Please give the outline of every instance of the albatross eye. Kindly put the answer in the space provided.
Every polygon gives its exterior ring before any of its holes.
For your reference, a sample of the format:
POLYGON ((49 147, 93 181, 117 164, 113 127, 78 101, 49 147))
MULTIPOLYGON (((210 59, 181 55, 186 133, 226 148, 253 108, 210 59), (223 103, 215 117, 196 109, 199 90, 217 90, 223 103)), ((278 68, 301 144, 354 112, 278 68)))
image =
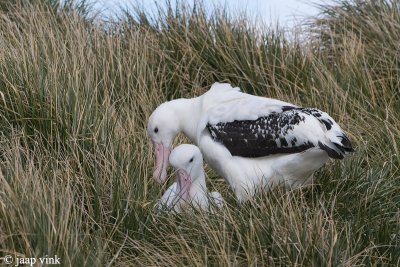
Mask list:
POLYGON ((192 163, 194 159, 194 157, 192 157, 189 161, 189 163, 192 163))
POLYGON ((159 129, 158 131, 158 127, 157 126, 154 130, 155 133, 158 133, 159 129))

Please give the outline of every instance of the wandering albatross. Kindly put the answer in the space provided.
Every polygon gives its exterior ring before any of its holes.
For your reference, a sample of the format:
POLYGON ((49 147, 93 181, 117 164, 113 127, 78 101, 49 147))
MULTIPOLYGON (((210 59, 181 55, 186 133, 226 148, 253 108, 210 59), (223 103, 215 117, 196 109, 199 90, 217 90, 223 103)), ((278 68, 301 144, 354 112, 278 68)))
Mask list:
POLYGON ((291 188, 295 188, 312 182, 313 173, 325 164, 329 158, 338 159, 343 159, 346 154, 353 151, 350 140, 335 121, 326 113, 315 108, 302 108, 289 103, 274 99, 255 96, 241 92, 239 88, 233 88, 230 84, 222 83, 214 83, 209 91, 198 97, 187 99, 182 98, 163 103, 150 115, 147 131, 154 145, 155 157, 155 169, 153 175, 156 180, 162 183, 165 179, 169 153, 173 141, 177 134, 182 132, 195 144, 200 148, 204 158, 211 167, 226 180, 234 191, 238 201, 242 202, 248 200, 260 188, 282 183, 291 188))
POLYGON ((176 181, 168 188, 159 201, 157 205, 158 210, 166 209, 168 211, 174 211, 178 213, 186 209, 190 205, 198 209, 213 211, 212 207, 222 207, 223 203, 223 199, 219 192, 212 192, 208 193, 206 185, 204 169, 203 168, 203 160, 202 155, 198 147, 190 144, 182 144, 173 150, 169 158, 169 162, 176 171, 177 177, 176 181), (215 206, 209 204, 209 200, 214 201, 215 206))

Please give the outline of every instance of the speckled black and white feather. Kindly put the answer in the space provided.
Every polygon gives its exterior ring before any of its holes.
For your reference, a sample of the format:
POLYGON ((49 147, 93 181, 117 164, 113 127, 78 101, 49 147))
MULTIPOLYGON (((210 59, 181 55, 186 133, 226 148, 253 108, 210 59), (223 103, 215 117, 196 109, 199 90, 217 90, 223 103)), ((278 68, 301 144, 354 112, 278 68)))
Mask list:
POLYGON ((311 108, 300 108, 292 106, 282 106, 281 112, 271 112, 269 115, 260 117, 254 120, 236 120, 229 122, 221 122, 214 124, 207 123, 207 128, 214 141, 222 143, 234 156, 251 157, 258 157, 267 156, 273 154, 298 153, 313 147, 318 147, 326 151, 331 158, 342 159, 346 152, 352 151, 352 147, 349 140, 339 127, 329 115, 317 109, 311 108))

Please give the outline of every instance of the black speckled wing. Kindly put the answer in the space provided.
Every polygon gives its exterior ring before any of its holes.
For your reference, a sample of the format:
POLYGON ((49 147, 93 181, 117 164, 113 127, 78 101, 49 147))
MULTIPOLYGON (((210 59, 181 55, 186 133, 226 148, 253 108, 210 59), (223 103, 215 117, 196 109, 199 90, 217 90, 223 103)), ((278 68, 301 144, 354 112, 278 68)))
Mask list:
POLYGON ((303 151, 317 145, 304 138, 304 134, 296 135, 306 127, 305 122, 307 118, 314 115, 309 113, 303 113, 299 108, 284 108, 282 113, 272 113, 267 116, 261 117, 255 120, 237 120, 230 122, 222 123, 218 123, 214 125, 208 124, 207 127, 214 141, 222 143, 234 156, 251 157, 260 157, 273 154, 286 153, 295 153, 303 151))
POLYGON ((316 118, 322 123, 323 123, 328 131, 331 129, 334 123, 334 122, 331 118, 327 116, 327 114, 315 108, 300 108, 298 110, 306 114, 311 115, 316 118))

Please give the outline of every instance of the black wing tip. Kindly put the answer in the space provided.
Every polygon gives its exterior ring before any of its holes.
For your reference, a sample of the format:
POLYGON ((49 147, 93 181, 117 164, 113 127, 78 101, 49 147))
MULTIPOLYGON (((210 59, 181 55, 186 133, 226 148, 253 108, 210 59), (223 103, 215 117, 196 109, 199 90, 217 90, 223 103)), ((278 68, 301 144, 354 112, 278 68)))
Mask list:
POLYGON ((347 152, 353 152, 355 151, 352 146, 351 142, 347 136, 343 134, 342 136, 338 136, 343 140, 341 140, 341 144, 340 146, 347 152))
POLYGON ((340 143, 331 142, 335 145, 336 149, 330 147, 320 142, 318 142, 318 146, 322 149, 327 152, 328 156, 334 159, 343 159, 346 153, 352 152, 356 151, 353 148, 351 143, 348 137, 344 134, 340 136, 337 136, 342 139, 340 143))
POLYGON ((341 152, 339 152, 322 143, 319 140, 318 145, 319 147, 326 152, 327 152, 328 156, 334 159, 340 159, 338 160, 344 159, 344 152, 340 149, 341 152))

